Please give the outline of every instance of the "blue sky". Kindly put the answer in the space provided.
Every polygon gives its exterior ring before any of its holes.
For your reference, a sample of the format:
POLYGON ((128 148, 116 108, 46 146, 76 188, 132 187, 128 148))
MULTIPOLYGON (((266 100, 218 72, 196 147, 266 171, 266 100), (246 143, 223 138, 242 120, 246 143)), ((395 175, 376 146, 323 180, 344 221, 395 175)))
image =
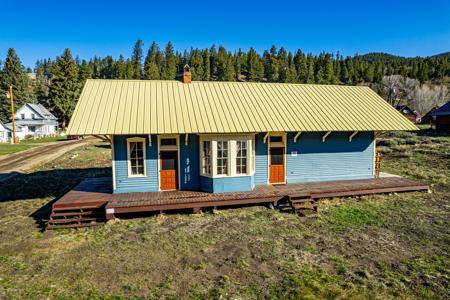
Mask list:
POLYGON ((255 47, 259 51, 270 48, 271 44, 283 45, 290 50, 300 48, 306 52, 318 53, 322 51, 339 52, 344 55, 362 54, 369 52, 385 52, 406 56, 425 56, 450 51, 450 1, 394 1, 272 1, 159 1, 63 1, 31 1, 7 0, 2 5, 2 16, 0 20, 0 59, 4 60, 8 47, 15 47, 25 66, 33 67, 37 59, 57 56, 67 47, 82 58, 110 55, 116 57, 121 53, 127 58, 137 37, 144 40, 145 52, 153 40, 164 46, 170 39, 178 51, 188 47, 208 47, 214 43, 231 49, 255 47))

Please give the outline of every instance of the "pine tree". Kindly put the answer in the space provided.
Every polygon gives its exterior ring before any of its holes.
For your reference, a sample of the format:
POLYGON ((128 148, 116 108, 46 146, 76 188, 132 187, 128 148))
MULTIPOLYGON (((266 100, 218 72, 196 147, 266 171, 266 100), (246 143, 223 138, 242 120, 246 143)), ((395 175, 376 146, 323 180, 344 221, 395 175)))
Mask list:
POLYGON ((191 71, 192 80, 202 80, 204 74, 203 69, 203 58, 199 50, 197 49, 193 50, 192 47, 189 56, 189 61, 185 62, 191 67, 190 71, 191 71))
POLYGON ((263 56, 264 58, 264 75, 268 82, 277 82, 279 79, 279 67, 277 59, 277 52, 276 48, 273 44, 269 52, 265 52, 263 56))
POLYGON ((113 65, 113 78, 116 79, 125 79, 126 77, 126 63, 123 56, 121 54, 118 59, 113 65))
POLYGON ((164 63, 162 69, 161 76, 162 74, 161 79, 168 80, 173 80, 176 78, 177 72, 177 66, 176 59, 174 54, 174 50, 173 46, 171 42, 168 42, 165 49, 164 54, 164 63))
MULTIPOLYGON (((89 64, 83 59, 80 65, 79 66, 79 80, 82 85, 84 85, 85 81, 88 79, 93 77, 93 71, 89 64)), ((111 78, 113 78, 113 74, 111 74, 111 78)))
POLYGON ((218 76, 218 66, 217 55, 217 51, 215 45, 212 45, 210 49, 210 76, 211 80, 217 80, 218 76))
POLYGON ((159 47, 156 42, 153 42, 148 51, 147 55, 145 59, 144 68, 144 78, 146 79, 157 80, 161 78, 161 71, 162 55, 160 50, 159 47))
POLYGON ((372 63, 365 68, 364 79, 365 82, 372 82, 374 81, 375 71, 375 67, 372 63))
POLYGON ((0 120, 5 122, 11 119, 11 107, 10 100, 6 98, 6 92, 9 91, 10 86, 12 86, 14 98, 15 107, 20 107, 25 103, 32 100, 31 93, 31 87, 29 78, 25 72, 20 60, 14 49, 9 48, 2 72, 0 84, 0 120))
POLYGON ((323 83, 330 84, 334 84, 335 82, 334 69, 332 56, 329 54, 325 54, 324 57, 323 77, 323 83))
POLYGON ((264 73, 264 68, 259 56, 255 50, 251 47, 249 50, 247 57, 248 61, 247 65, 248 67, 247 76, 247 80, 250 81, 260 81, 263 79, 264 73))
POLYGON ((36 98, 37 102, 47 107, 48 107, 49 95, 49 82, 48 78, 45 73, 45 69, 42 62, 38 61, 35 68, 36 79, 34 84, 34 88, 33 92, 36 98))
POLYGON ((142 71, 143 47, 143 41, 140 39, 138 39, 135 44, 133 50, 131 58, 131 61, 133 66, 132 79, 141 79, 142 77, 142 71))
POLYGON ((306 83, 311 84, 315 83, 314 77, 314 73, 315 65, 314 59, 312 55, 308 55, 307 60, 307 72, 306 83))
POLYGON ((373 81, 376 83, 381 83, 383 75, 383 71, 382 64, 377 62, 376 65, 374 75, 373 81))
POLYGON ((286 50, 282 47, 281 47, 277 55, 277 63, 279 75, 278 76, 277 82, 287 82, 288 64, 288 59, 286 50))
POLYGON ((294 58, 294 62, 296 66, 298 78, 299 83, 305 83, 307 82, 308 72, 308 66, 307 61, 305 56, 300 49, 298 49, 294 58))
POLYGON ((227 53, 227 52, 223 46, 220 46, 219 49, 217 56, 217 80, 222 81, 230 81, 234 80, 234 68, 231 54, 227 53))
POLYGON ((52 67, 52 74, 51 83, 49 91, 50 100, 52 105, 52 108, 61 121, 62 128, 65 129, 66 125, 70 119, 81 91, 81 86, 79 80, 79 75, 78 68, 73 59, 70 50, 66 49, 62 56, 58 57, 52 67))
POLYGON ((298 79, 296 67, 294 61, 293 56, 291 52, 289 52, 288 56, 288 60, 289 64, 286 76, 286 78, 285 82, 290 83, 294 83, 298 82, 298 79))
POLYGON ((236 80, 240 81, 241 80, 243 75, 246 74, 247 70, 247 57, 245 52, 244 52, 239 48, 235 58, 235 72, 236 80))
POLYGON ((201 80, 208 81, 209 81, 211 77, 210 62, 210 55, 208 49, 204 49, 202 52, 203 66, 203 74, 201 80))
POLYGON ((130 60, 132 59, 127 59, 125 63, 126 68, 125 69, 125 79, 134 79, 136 69, 134 63, 130 60))

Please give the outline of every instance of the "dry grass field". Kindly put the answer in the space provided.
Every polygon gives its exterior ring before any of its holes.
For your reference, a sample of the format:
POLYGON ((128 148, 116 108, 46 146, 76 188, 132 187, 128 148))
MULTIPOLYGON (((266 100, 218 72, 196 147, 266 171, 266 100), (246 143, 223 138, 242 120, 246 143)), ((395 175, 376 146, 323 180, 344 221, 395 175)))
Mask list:
POLYGON ((98 227, 75 230, 42 231, 48 211, 49 203, 63 194, 85 177, 110 175, 110 150, 106 144, 86 146, 67 153, 53 162, 40 166, 31 174, 20 175, 0 185, 0 299, 125 299, 129 298, 158 299, 315 299, 355 298, 359 299, 430 298, 449 299, 450 265, 450 137, 434 136, 425 131, 416 134, 406 133, 385 136, 379 144, 383 153, 382 170, 433 184, 432 193, 409 193, 320 201, 318 214, 302 217, 260 206, 221 210, 215 214, 208 212, 199 215, 181 214, 124 219, 98 227))

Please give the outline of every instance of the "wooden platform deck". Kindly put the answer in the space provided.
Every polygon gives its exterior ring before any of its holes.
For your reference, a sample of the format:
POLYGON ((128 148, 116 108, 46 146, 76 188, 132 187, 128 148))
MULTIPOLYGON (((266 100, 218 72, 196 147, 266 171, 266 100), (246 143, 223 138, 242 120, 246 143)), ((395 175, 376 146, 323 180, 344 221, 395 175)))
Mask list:
MULTIPOLYGON (((75 211, 79 213, 76 218, 75 227, 84 225, 83 214, 88 215, 87 210, 97 213, 102 210, 107 214, 100 218, 86 217, 87 223, 110 219, 119 214, 141 212, 162 211, 185 209, 191 209, 195 212, 203 208, 255 204, 277 204, 281 201, 288 201, 294 209, 298 207, 315 208, 315 201, 322 198, 343 197, 383 193, 402 192, 428 190, 429 186, 420 182, 399 177, 387 177, 372 179, 331 181, 295 184, 258 186, 252 191, 215 194, 198 191, 177 191, 112 194, 110 178, 89 178, 85 180, 53 204, 52 214, 56 214, 57 220, 65 218, 64 210, 71 216, 75 211)), ((71 221, 61 221, 60 223, 70 227, 71 221)))
POLYGON ((400 192, 424 190, 428 190, 429 186, 419 182, 399 177, 389 177, 387 178, 382 178, 358 180, 349 180, 305 183, 298 184, 278 185, 256 186, 254 190, 249 192, 238 192, 214 194, 198 191, 176 191, 121 194, 114 194, 106 207, 108 209, 114 209, 114 214, 145 211, 160 211, 178 209, 226 206, 265 203, 270 203, 275 205, 280 201, 289 197, 314 199, 363 195, 382 193, 400 192))

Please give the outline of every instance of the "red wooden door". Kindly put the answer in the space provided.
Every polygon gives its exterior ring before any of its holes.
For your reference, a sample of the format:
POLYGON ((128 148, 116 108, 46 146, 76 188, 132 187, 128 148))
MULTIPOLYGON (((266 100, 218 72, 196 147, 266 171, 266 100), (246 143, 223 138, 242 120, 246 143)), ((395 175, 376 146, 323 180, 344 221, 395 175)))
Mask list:
POLYGON ((285 181, 285 177, 284 154, 284 148, 282 147, 272 147, 270 148, 269 171, 269 183, 284 183, 285 181))
POLYGON ((176 190, 178 185, 177 162, 177 151, 160 151, 160 190, 176 190))

